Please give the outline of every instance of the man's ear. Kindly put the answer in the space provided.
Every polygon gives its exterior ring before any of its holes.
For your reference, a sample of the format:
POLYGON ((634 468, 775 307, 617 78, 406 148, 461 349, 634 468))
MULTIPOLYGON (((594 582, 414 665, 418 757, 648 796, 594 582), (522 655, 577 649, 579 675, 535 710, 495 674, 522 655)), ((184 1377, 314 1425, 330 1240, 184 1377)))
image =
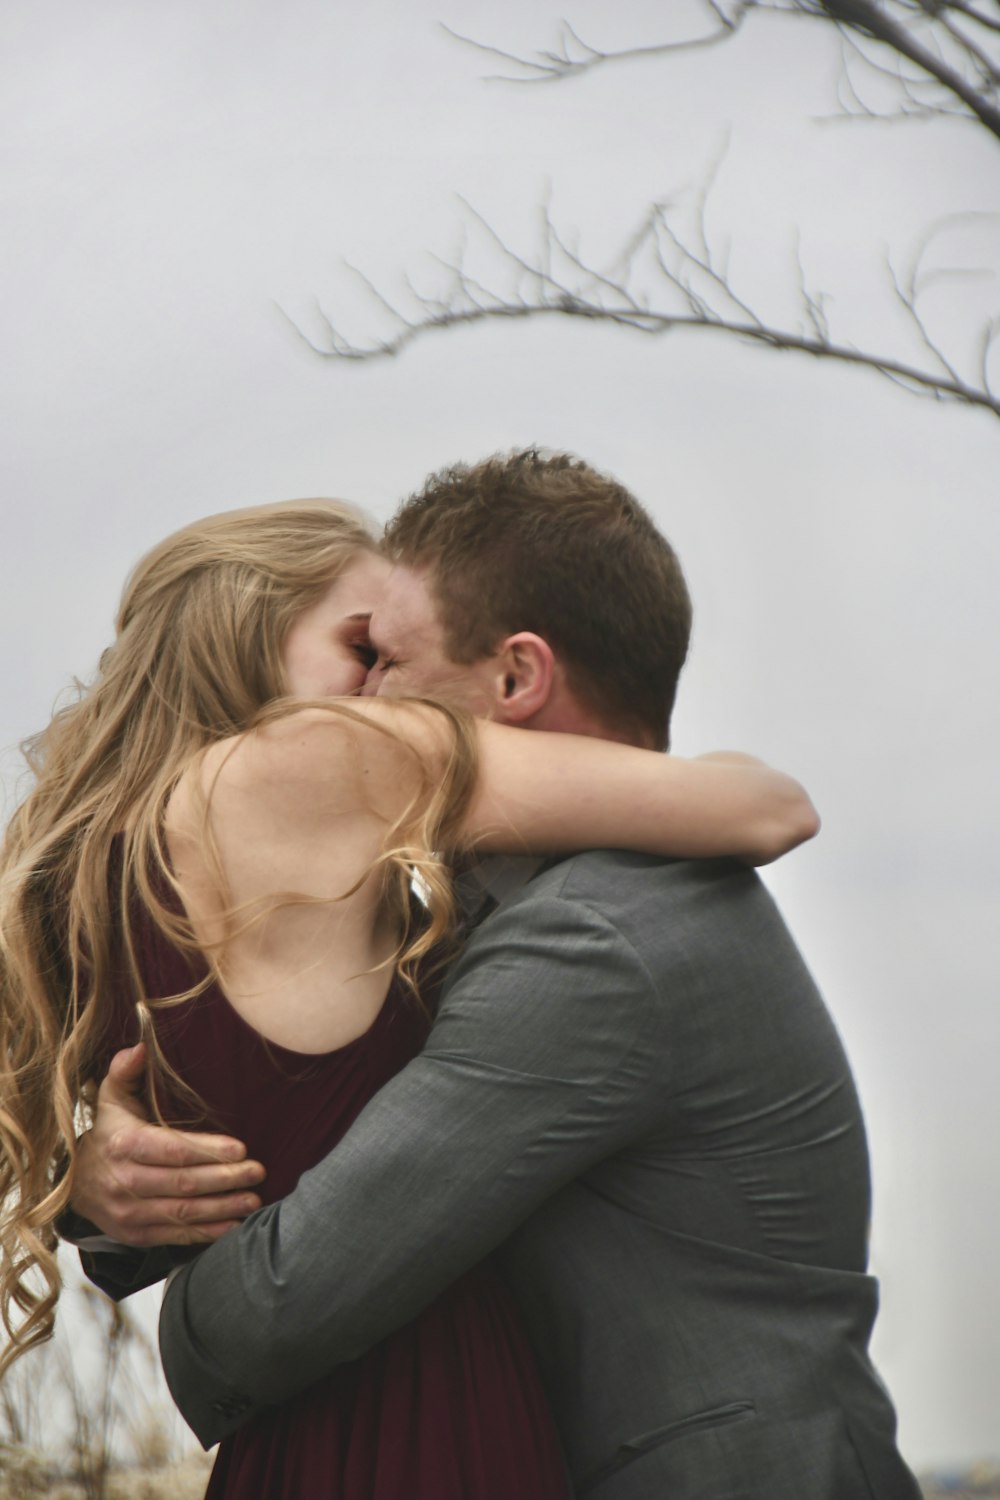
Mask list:
POLYGON ((514 724, 524 723, 546 708, 552 693, 555 675, 555 659, 551 648, 543 638, 531 632, 521 632, 505 639, 497 653, 496 670, 495 716, 499 721, 514 724))

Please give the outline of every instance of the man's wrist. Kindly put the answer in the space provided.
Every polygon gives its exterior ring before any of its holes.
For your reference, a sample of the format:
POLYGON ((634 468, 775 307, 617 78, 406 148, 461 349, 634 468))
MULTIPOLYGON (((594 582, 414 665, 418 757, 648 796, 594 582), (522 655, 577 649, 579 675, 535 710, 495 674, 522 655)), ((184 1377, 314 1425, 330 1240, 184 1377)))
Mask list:
POLYGON ((55 1227, 60 1239, 81 1248, 91 1248, 89 1241, 99 1240, 109 1247, 115 1244, 97 1225, 69 1206, 56 1220, 55 1227))

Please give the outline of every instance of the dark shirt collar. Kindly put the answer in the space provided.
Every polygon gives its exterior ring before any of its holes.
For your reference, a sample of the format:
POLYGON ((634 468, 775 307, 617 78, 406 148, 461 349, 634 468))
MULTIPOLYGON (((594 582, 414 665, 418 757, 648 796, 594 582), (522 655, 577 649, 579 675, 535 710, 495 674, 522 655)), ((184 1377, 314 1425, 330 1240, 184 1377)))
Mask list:
POLYGON ((484 906, 490 914, 516 897, 547 861, 542 856, 526 856, 489 855, 471 863, 455 877, 455 891, 459 907, 466 921, 473 924, 482 918, 484 906))

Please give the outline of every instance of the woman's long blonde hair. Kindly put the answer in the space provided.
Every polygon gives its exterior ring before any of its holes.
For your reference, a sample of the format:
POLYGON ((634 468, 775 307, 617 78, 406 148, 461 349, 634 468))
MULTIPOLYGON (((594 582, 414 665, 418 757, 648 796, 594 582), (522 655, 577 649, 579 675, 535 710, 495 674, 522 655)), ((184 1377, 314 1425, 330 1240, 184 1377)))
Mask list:
MULTIPOLYGON (((98 676, 24 748, 36 784, 7 827, 0 864, 0 1311, 10 1343, 0 1358, 0 1374, 21 1352, 51 1336, 59 1290, 54 1223, 72 1197, 77 1128, 93 1107, 96 1062, 108 1044, 108 999, 121 989, 121 962, 141 1012, 148 1013, 131 935, 130 913, 137 898, 177 946, 196 949, 191 926, 157 894, 173 885, 164 843, 163 809, 183 769, 205 747, 297 705, 284 695, 280 649, 293 619, 319 600, 348 563, 377 544, 356 514, 336 501, 305 500, 228 512, 192 524, 165 540, 139 563, 125 587, 113 645, 102 655, 98 676)), ((405 970, 449 928, 452 910, 448 877, 431 855, 456 828, 475 777, 474 741, 467 720, 449 714, 454 733, 450 772, 439 785, 425 782, 405 815, 389 833, 382 863, 385 895, 404 914, 415 863, 432 917, 428 929, 405 934, 396 960, 405 970)), ((343 703, 328 705, 331 712, 351 715, 343 703)))

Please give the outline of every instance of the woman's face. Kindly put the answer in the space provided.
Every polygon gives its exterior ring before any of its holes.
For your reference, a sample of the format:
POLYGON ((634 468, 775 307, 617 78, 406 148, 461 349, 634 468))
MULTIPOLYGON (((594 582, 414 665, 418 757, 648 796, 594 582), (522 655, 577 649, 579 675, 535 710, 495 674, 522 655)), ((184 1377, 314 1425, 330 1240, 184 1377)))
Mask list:
POLYGON ((390 566, 375 554, 361 553, 331 585, 324 596, 295 619, 285 639, 281 655, 287 691, 295 696, 309 698, 341 697, 359 693, 375 655, 369 646, 368 627, 371 611, 380 598, 390 566))

